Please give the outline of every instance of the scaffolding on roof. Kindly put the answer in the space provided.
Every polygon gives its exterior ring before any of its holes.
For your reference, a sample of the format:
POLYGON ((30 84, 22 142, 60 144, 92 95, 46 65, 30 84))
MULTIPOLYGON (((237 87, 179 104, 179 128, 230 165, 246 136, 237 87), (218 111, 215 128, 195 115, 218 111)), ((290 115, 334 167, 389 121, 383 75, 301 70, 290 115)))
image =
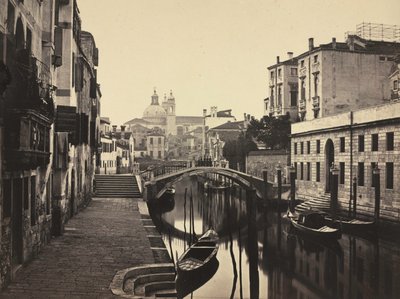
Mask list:
POLYGON ((385 24, 373 23, 364 22, 357 25, 356 28, 356 34, 362 38, 369 40, 375 40, 391 42, 400 42, 400 26, 396 25, 389 25, 385 24))

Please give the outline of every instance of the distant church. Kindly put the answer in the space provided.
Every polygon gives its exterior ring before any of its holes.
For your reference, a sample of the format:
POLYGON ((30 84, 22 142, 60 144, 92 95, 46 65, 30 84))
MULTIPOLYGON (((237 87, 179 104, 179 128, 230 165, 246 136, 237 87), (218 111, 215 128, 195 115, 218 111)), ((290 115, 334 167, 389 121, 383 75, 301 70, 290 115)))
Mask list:
POLYGON ((182 135, 199 127, 203 127, 204 117, 202 116, 176 116, 176 108, 175 99, 171 90, 169 97, 164 94, 164 99, 161 105, 159 103, 159 96, 154 88, 154 93, 151 97, 151 104, 144 110, 142 118, 135 118, 123 124, 132 132, 140 131, 140 129, 152 129, 159 130, 161 129, 165 136, 174 135, 182 135))

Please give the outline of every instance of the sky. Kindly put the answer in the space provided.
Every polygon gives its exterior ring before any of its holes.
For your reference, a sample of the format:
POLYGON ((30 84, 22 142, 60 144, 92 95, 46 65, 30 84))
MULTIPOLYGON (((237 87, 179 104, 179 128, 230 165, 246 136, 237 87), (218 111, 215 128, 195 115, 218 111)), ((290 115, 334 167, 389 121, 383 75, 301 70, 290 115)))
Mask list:
POLYGON ((233 116, 242 121, 244 112, 259 118, 263 113, 263 99, 267 97, 267 67, 275 63, 277 55, 281 57, 281 61, 287 59, 287 52, 294 52, 295 57, 308 49, 308 38, 313 37, 315 45, 329 43, 334 36, 339 41, 344 41, 345 32, 354 31, 359 23, 368 22, 400 25, 400 0, 306 0, 112 0, 78 0, 82 21, 82 30, 93 33, 99 52, 98 81, 102 88, 102 116, 108 116, 113 124, 121 124, 135 117, 142 118, 144 109, 150 104, 154 86, 162 101, 164 94, 173 91, 176 101, 176 115, 202 115, 203 110, 217 105, 218 110, 232 109, 233 116))

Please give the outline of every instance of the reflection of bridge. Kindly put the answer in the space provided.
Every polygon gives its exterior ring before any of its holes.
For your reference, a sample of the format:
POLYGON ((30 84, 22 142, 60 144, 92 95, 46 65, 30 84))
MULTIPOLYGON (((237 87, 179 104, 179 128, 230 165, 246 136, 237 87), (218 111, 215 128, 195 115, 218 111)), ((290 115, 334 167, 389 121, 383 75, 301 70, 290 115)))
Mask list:
MULTIPOLYGON (((156 197, 167 185, 181 177, 206 174, 216 174, 227 178, 233 182, 248 190, 252 190, 255 189, 256 193, 259 198, 264 198, 264 196, 269 199, 277 198, 277 188, 272 182, 265 182, 261 179, 242 172, 227 168, 217 167, 192 167, 188 168, 183 168, 173 172, 156 176, 154 172, 147 176, 150 179, 145 183, 144 198, 146 200, 150 200, 156 197)), ((283 188, 282 192, 286 192, 285 188, 283 188)))

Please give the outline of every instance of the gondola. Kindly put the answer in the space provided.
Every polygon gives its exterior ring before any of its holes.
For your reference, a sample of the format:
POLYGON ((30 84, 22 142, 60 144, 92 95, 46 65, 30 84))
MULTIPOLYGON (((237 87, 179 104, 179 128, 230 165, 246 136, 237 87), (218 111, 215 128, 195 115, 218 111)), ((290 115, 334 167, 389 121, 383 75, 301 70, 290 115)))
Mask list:
POLYGON ((171 186, 172 187, 168 187, 164 189, 166 190, 159 195, 158 195, 157 199, 163 201, 170 201, 174 199, 174 196, 176 192, 175 188, 171 186))
POLYGON ((214 258, 210 262, 207 266, 203 267, 199 270, 192 274, 190 272, 182 274, 182 273, 178 274, 175 282, 176 282, 177 298, 183 298, 192 293, 201 287, 205 284, 214 276, 218 269, 219 265, 218 259, 214 258))
POLYGON ((184 275, 189 273, 193 274, 195 272, 200 271, 204 268, 207 267, 216 256, 218 251, 218 242, 219 238, 217 233, 214 230, 210 229, 200 237, 196 243, 195 243, 186 250, 178 260, 177 265, 177 269, 178 275, 184 275))
POLYGON ((375 222, 376 221, 369 221, 361 220, 353 218, 349 218, 338 216, 340 217, 334 217, 330 215, 326 215, 325 218, 329 226, 334 227, 339 227, 340 225, 341 230, 346 233, 363 234, 373 233, 374 232, 376 227, 375 222))
POLYGON ((303 234, 314 238, 318 238, 326 240, 335 240, 341 238, 341 232, 340 228, 335 228, 329 227, 326 218, 325 220, 326 213, 315 211, 307 211, 299 213, 298 217, 289 217, 291 223, 296 230, 303 234))

